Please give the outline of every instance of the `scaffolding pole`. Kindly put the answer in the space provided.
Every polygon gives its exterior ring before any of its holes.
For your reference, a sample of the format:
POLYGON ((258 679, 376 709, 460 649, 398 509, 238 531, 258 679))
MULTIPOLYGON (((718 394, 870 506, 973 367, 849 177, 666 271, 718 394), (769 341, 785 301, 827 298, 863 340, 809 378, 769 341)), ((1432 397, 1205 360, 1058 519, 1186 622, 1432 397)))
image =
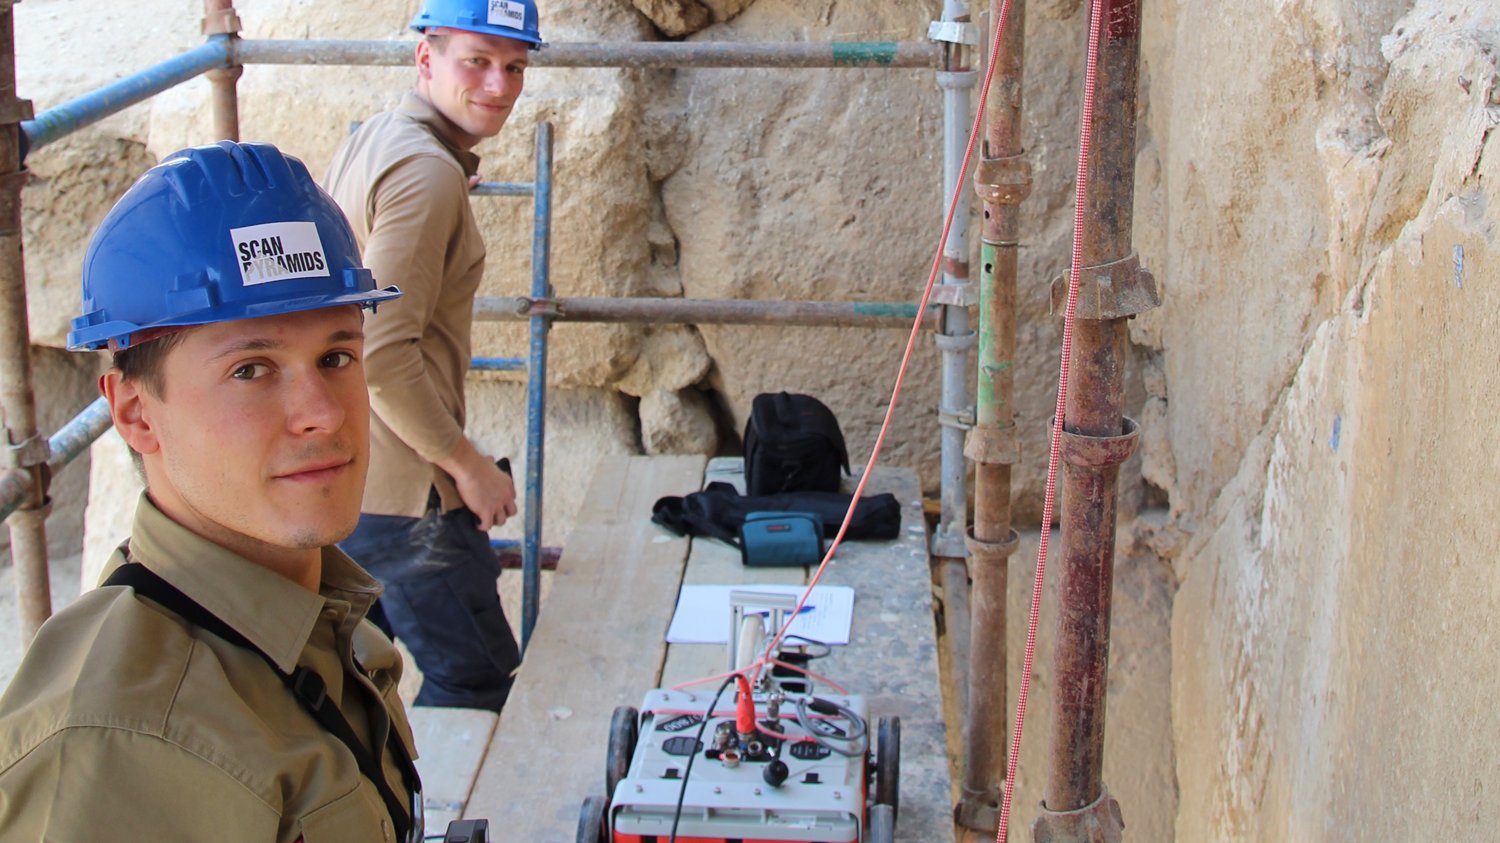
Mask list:
POLYGON ((28 476, 27 493, 8 518, 11 560, 15 564, 21 640, 28 643, 51 612, 45 519, 49 507, 50 451, 47 439, 38 435, 32 375, 22 233, 22 190, 28 175, 23 167, 21 122, 30 117, 30 104, 16 97, 13 3, 0 0, 0 402, 3 406, 9 468, 28 476))
MULTIPOLYGON (((1094 126, 1088 168, 1072 367, 1067 389, 1061 450, 1061 550, 1052 719, 1052 744, 1041 812, 1033 827, 1035 838, 1046 843, 1115 843, 1124 837, 1119 805, 1109 796, 1102 775, 1119 466, 1134 453, 1138 438, 1137 424, 1124 416, 1127 318, 1159 305, 1154 279, 1141 269, 1132 245, 1137 88, 1141 14, 1139 0, 1113 0, 1102 5, 1099 39, 1094 126)), ((1053 283, 1053 312, 1064 312, 1067 278, 1053 283)))
MULTIPOLYGON (((608 43, 561 43, 548 45, 532 55, 531 67, 666 68, 940 68, 944 53, 938 45, 922 42, 798 42, 774 43, 695 42, 616 42, 608 43)), ((307 65, 348 65, 406 67, 412 64, 415 41, 314 40, 243 40, 235 42, 234 60, 242 64, 307 65)))
MULTIPOLYGON (((243 66, 231 59, 228 64, 208 70, 205 75, 211 83, 214 132, 217 139, 235 141, 240 139, 237 82, 243 74, 243 66)), ((234 45, 238 41, 242 23, 234 10, 233 0, 204 0, 205 16, 202 22, 202 30, 205 37, 222 39, 226 42, 228 53, 232 58, 235 52, 234 45)))
MULTIPOLYGON (((976 466, 974 525, 968 536, 972 581, 971 681, 964 735, 964 783, 957 813, 958 824, 972 832, 991 833, 998 825, 1008 743, 1006 601, 1009 560, 1020 540, 1011 523, 1011 473, 1020 458, 1014 407, 1014 362, 1016 341, 1017 255, 1019 244, 1019 204, 1031 190, 1031 172, 1021 141, 1025 14, 1025 0, 1012 0, 998 54, 988 59, 995 64, 991 93, 986 106, 984 138, 974 180, 983 203, 979 324, 979 353, 976 424, 965 447, 976 466)), ((990 0, 990 26, 1000 26, 1003 0, 990 0)))
MULTIPOLYGON (((916 305, 901 303, 873 303, 664 298, 561 298, 534 296, 530 297, 478 297, 475 304, 475 319, 482 321, 524 321, 538 316, 551 320, 575 322, 669 324, 766 325, 817 327, 909 328, 917 312, 916 305)), ((923 321, 928 328, 937 328, 938 311, 930 307, 923 321)))

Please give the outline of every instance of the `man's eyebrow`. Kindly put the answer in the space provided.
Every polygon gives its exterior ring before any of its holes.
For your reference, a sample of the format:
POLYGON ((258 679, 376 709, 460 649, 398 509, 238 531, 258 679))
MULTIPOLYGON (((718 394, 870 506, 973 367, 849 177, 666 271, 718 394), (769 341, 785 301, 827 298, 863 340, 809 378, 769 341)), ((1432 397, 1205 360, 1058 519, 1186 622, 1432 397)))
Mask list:
POLYGON ((362 330, 348 329, 344 329, 335 332, 328 337, 328 342, 333 343, 339 343, 363 340, 365 335, 362 330))
POLYGON ((268 338, 252 338, 234 342, 226 346, 208 358, 210 360, 215 360, 247 352, 274 350, 283 347, 284 343, 268 338))

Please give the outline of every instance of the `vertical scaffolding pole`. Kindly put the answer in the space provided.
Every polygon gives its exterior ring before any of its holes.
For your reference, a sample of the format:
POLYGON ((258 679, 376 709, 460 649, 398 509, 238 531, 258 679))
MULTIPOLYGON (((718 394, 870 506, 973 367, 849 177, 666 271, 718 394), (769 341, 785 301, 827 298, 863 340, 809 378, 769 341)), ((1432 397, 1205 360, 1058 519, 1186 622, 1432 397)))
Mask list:
POLYGON ((940 522, 931 547, 936 557, 960 559, 965 556, 964 529, 967 517, 966 466, 963 453, 965 431, 973 422, 973 407, 968 387, 968 359, 976 338, 970 327, 968 308, 977 302, 969 276, 969 197, 959 184, 970 123, 970 94, 978 75, 971 67, 967 44, 974 41, 967 0, 945 0, 942 23, 933 27, 931 34, 944 44, 944 66, 935 76, 944 95, 943 180, 943 209, 956 190, 958 194, 953 226, 943 253, 941 285, 934 290, 933 301, 942 304, 941 329, 935 340, 942 354, 940 482, 940 522))
MULTIPOLYGON (((215 140, 227 140, 236 141, 240 140, 237 88, 237 82, 243 74, 243 68, 234 57, 234 50, 230 48, 231 65, 211 70, 206 73, 212 87, 212 104, 215 140)), ((238 41, 241 24, 233 5, 233 0, 204 0, 205 16, 202 22, 202 33, 212 39, 217 38, 230 42, 238 41)))
POLYGON ((963 453, 964 429, 973 417, 967 379, 969 354, 975 342, 967 308, 975 299, 970 278, 968 235, 969 199, 960 179, 970 122, 970 93, 978 80, 965 42, 980 40, 967 34, 974 32, 967 0, 945 0, 941 24, 929 35, 945 37, 943 63, 935 78, 944 95, 943 178, 943 202, 958 193, 953 225, 943 256, 941 281, 933 296, 952 303, 941 307, 935 341, 942 354, 942 385, 939 411, 940 431, 940 519, 930 548, 942 590, 943 622, 955 692, 961 707, 969 694, 970 589, 964 532, 967 516, 967 468, 963 453))
MULTIPOLYGON (((1131 244, 1140 20, 1140 0, 1104 0, 1092 25, 1101 27, 1094 119, 1084 210, 1077 318, 1061 449, 1061 544, 1052 745, 1042 811, 1033 828, 1040 843, 1112 843, 1124 837, 1119 805, 1106 793, 1102 773, 1119 465, 1135 452, 1138 426, 1124 415, 1124 372, 1127 348, 1126 318, 1159 305, 1154 279, 1141 269, 1131 244)), ((1067 278, 1053 284, 1053 312, 1062 313, 1067 291, 1067 278)))
MULTIPOLYGON (((524 655, 538 616, 542 528, 543 474, 548 337, 551 321, 543 312, 535 312, 530 319, 530 350, 527 407, 527 434, 524 508, 523 567, 523 592, 521 646, 524 655)), ((534 200, 534 224, 532 258, 532 297, 549 299, 552 294, 550 282, 550 237, 553 152, 553 126, 546 121, 537 125, 534 200)))
POLYGON ((38 435, 32 373, 22 238, 22 191, 28 173, 22 166, 20 122, 32 118, 30 103, 16 97, 13 0, 0 0, 0 401, 3 405, 9 467, 27 471, 31 481, 26 498, 9 518, 10 552, 15 568, 22 641, 29 641, 51 612, 45 521, 47 515, 50 449, 46 438, 38 435))
MULTIPOLYGON (((1009 558, 1018 546, 1020 537, 1011 525, 1011 473, 1020 456, 1014 412, 1014 372, 1019 204, 1030 192, 1032 174, 1020 140, 1025 21, 1023 0, 1012 0, 999 53, 988 59, 996 65, 986 110, 984 140, 975 178, 976 189, 983 202, 979 324, 979 354, 976 425, 969 435, 965 453, 977 463, 974 526, 968 537, 972 580, 971 687, 964 736, 964 782, 957 818, 963 828, 992 834, 998 824, 1007 753, 1006 594, 1009 558)), ((1002 0, 991 0, 990 26, 1000 26, 1002 0)))

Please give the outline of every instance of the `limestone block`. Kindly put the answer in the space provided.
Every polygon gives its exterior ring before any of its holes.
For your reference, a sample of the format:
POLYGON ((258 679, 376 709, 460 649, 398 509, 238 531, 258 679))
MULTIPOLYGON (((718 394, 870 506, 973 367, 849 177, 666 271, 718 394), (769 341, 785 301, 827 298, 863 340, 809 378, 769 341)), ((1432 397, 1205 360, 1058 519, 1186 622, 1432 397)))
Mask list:
POLYGON ((720 23, 729 21, 749 7, 756 0, 701 0, 703 4, 709 7, 713 14, 714 21, 720 23))
POLYGON ((708 26, 712 20, 709 8, 694 0, 631 0, 634 6, 644 15, 667 37, 677 38, 694 33, 708 26))
POLYGON ((655 390, 641 397, 640 404, 641 437, 648 455, 673 454, 713 454, 717 447, 717 427, 707 398, 698 390, 689 388, 677 391, 655 390))
POLYGON ((708 374, 712 363, 700 333, 689 326, 663 325, 646 329, 639 354, 629 370, 616 382, 615 387, 626 394, 641 397, 655 391, 674 392, 702 381, 708 374))

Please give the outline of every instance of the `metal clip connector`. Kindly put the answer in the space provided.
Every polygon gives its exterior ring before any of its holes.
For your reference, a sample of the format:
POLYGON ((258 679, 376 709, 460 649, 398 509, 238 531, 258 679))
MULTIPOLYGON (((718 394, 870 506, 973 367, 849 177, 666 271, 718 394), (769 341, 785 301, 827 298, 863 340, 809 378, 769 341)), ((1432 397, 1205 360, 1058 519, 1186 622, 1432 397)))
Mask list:
POLYGON ((203 36, 226 35, 236 35, 242 30, 242 23, 234 8, 230 8, 211 11, 202 19, 201 28, 203 36))
MULTIPOLYGON (((1104 320, 1122 318, 1142 313, 1160 306, 1160 294, 1155 280, 1150 272, 1140 267, 1137 252, 1132 252, 1125 257, 1110 263, 1081 267, 1076 312, 1077 319, 1104 320)), ((1068 290, 1068 276, 1064 274, 1053 281, 1051 289, 1051 312, 1055 315, 1065 313, 1068 290)))
POLYGON ((975 47, 978 43, 978 30, 972 22, 964 21, 932 21, 929 26, 928 35, 929 40, 946 42, 975 47))
POLYGON ((981 201, 991 204, 1018 204, 1028 196, 1032 187, 1032 173, 1030 164, 1023 152, 1015 155, 993 158, 981 157, 976 166, 974 180, 976 192, 981 201))
POLYGON ((9 467, 16 469, 26 470, 38 465, 46 464, 51 458, 51 449, 47 438, 41 434, 37 434, 18 444, 9 445, 7 449, 7 459, 9 467))

